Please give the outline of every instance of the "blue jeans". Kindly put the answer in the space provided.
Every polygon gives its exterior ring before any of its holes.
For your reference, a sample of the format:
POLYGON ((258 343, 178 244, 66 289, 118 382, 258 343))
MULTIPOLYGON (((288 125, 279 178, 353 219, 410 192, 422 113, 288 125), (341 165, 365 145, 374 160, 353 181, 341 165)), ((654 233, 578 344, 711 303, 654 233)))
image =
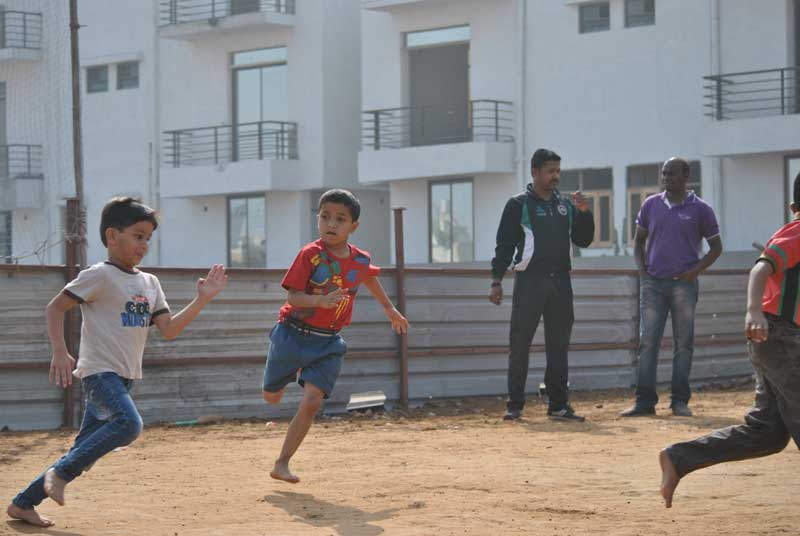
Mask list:
POLYGON ((671 386, 672 404, 679 402, 688 403, 691 395, 689 382, 693 353, 695 309, 698 297, 698 283, 680 280, 660 279, 644 276, 640 285, 640 339, 638 353, 638 369, 636 391, 636 405, 643 408, 653 408, 659 400, 656 392, 658 356, 668 312, 671 316, 673 335, 673 356, 671 386))
MULTIPOLYGON (((67 482, 72 481, 104 455, 118 447, 130 444, 140 435, 143 425, 142 420, 129 392, 134 382, 111 372, 105 372, 83 378, 82 385, 86 400, 85 409, 82 424, 73 446, 64 456, 51 466, 59 477, 67 482)), ((22 509, 30 509, 40 504, 47 496, 44 490, 44 472, 24 490, 14 498, 13 503, 22 509)))

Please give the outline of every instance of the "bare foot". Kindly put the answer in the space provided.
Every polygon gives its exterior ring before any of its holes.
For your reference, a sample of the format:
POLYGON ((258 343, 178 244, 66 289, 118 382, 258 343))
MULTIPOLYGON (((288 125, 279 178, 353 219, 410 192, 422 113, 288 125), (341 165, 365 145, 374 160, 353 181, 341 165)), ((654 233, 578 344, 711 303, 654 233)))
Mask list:
POLYGON ((288 462, 276 461, 272 471, 270 472, 270 476, 275 479, 284 481, 293 484, 297 483, 301 480, 290 471, 288 466, 288 462))
POLYGON ((20 520, 35 526, 44 527, 49 527, 55 524, 47 518, 43 517, 34 509, 24 509, 19 507, 12 503, 7 507, 7 515, 14 519, 20 520))
POLYGON ((666 508, 671 508, 673 495, 676 488, 680 480, 674 465, 669 457, 666 449, 662 449, 659 454, 659 462, 662 472, 662 479, 660 489, 661 494, 664 499, 666 508))
POLYGON ((54 469, 50 468, 45 472, 44 479, 44 489, 46 494, 57 503, 62 506, 65 504, 64 493, 65 487, 67 483, 57 475, 54 469))

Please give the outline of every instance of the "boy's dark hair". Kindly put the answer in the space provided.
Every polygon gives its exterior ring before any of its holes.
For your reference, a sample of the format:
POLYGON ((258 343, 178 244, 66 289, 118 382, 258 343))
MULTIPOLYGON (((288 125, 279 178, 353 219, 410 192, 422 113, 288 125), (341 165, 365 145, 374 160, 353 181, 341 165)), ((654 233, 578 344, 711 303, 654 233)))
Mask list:
POLYGON ((536 169, 541 169, 544 164, 549 161, 555 161, 560 162, 561 158, 558 154, 551 150, 543 148, 535 150, 531 159, 531 170, 536 169))
POLYGON ((793 201, 798 208, 800 208, 800 171, 794 179, 793 188, 793 201))
POLYGON ((322 205, 327 202, 343 204, 345 206, 350 210, 352 219, 354 222, 358 221, 360 214, 360 203, 357 197, 349 191, 344 189, 330 189, 321 195, 318 205, 318 212, 322 205))
POLYGON ((131 197, 125 197, 117 196, 108 201, 101 212, 100 233, 102 244, 107 247, 107 242, 105 233, 107 229, 112 228, 122 231, 128 227, 142 221, 148 221, 153 225, 154 231, 158 226, 158 221, 154 210, 131 197))

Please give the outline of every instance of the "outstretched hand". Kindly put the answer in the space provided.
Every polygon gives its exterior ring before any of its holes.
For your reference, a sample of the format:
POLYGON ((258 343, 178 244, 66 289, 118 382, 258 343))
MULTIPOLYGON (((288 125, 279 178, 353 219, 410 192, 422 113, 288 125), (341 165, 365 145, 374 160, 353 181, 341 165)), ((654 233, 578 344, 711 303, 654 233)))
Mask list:
POLYGON ((389 306, 384 309, 384 311, 387 317, 391 322, 393 331, 399 334, 407 333, 410 325, 407 319, 393 306, 389 306))
POLYGON ((196 286, 198 296, 205 301, 210 301, 225 288, 229 277, 226 275, 224 266, 220 264, 215 264, 209 271, 206 277, 198 279, 196 286))

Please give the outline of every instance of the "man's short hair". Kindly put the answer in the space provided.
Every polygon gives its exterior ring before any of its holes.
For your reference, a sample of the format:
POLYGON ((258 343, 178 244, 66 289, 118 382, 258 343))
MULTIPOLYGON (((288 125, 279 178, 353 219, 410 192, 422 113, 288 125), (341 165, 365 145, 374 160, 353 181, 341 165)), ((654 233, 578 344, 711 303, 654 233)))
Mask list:
POLYGON ((793 183, 793 202, 800 208, 800 171, 796 176, 793 183))
POLYGON ((103 245, 107 247, 107 242, 105 233, 107 229, 112 228, 122 231, 128 227, 142 221, 148 221, 153 225, 154 231, 158 226, 158 220, 155 211, 132 197, 127 197, 117 196, 108 201, 102 210, 100 226, 100 234, 103 245))
POLYGON ((560 162, 561 158, 558 154, 551 150, 543 148, 538 148, 533 154, 531 160, 531 170, 536 169, 541 169, 543 165, 547 162, 551 161, 555 161, 560 162))
POLYGON ((351 192, 345 189, 330 189, 321 195, 318 205, 318 211, 320 210, 323 204, 328 202, 341 204, 346 206, 350 211, 353 222, 358 221, 360 214, 360 203, 357 197, 351 192))

